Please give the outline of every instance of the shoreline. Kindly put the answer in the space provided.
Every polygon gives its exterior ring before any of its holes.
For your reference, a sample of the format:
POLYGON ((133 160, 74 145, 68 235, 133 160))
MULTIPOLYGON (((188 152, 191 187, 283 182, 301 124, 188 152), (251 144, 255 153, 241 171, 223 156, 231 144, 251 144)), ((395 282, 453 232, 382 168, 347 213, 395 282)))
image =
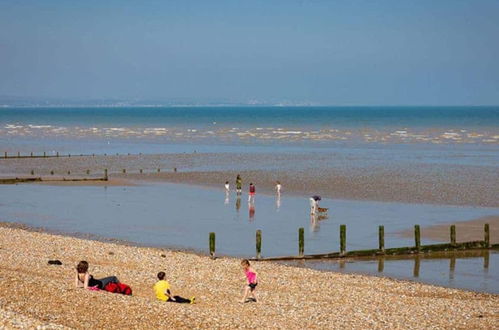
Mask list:
POLYGON ((332 273, 260 262, 253 263, 261 279, 258 304, 241 304, 237 301, 244 282, 238 259, 226 257, 213 260, 206 256, 160 249, 106 243, 11 228, 0 227, 0 274, 3 284, 0 288, 0 309, 42 322, 78 328, 98 327, 112 328, 121 326, 112 322, 126 311, 129 327, 177 327, 181 328, 204 327, 214 328, 231 327, 258 327, 265 323, 270 327, 304 328, 309 326, 362 328, 381 327, 443 328, 456 327, 490 328, 495 326, 499 295, 452 289, 412 282, 370 276, 332 273), (97 276, 116 275, 125 283, 130 284, 135 293, 132 297, 73 289, 72 277, 74 265, 81 259, 87 259, 90 263, 91 272, 97 276), (195 295, 199 303, 195 305, 164 304, 155 300, 151 289, 155 274, 158 270, 165 270, 175 293, 185 296, 195 295), (47 259, 60 259, 63 266, 47 266, 47 259), (37 287, 37 309, 32 309, 33 287, 37 287), (106 308, 106 313, 91 313, 102 308, 106 308))

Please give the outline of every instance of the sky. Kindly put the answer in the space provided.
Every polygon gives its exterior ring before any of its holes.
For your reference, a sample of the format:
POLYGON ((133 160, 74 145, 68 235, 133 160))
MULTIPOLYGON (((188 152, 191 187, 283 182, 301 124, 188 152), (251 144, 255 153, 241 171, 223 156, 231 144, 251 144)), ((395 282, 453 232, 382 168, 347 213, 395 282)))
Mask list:
POLYGON ((0 0, 0 96, 61 98, 68 99, 103 99, 228 101, 237 102, 290 102, 329 105, 499 105, 499 1, 479 0, 380 0, 376 1, 344 0, 315 1, 311 0, 196 1, 64 0, 0 0))

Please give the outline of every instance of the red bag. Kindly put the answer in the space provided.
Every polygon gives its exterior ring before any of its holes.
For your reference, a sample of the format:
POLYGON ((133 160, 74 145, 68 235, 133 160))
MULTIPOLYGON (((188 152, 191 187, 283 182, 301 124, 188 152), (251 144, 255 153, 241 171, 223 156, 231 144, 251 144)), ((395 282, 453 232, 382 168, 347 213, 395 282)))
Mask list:
POLYGON ((108 283, 104 289, 109 292, 114 293, 118 293, 128 295, 132 295, 132 289, 127 285, 123 283, 116 283, 110 282, 112 283, 108 283))

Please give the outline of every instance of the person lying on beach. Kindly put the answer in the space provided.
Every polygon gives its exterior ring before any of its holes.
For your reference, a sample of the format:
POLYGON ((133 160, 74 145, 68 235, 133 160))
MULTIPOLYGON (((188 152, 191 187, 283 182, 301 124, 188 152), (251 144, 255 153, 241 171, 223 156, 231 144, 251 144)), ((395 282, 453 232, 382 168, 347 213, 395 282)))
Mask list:
POLYGON ((255 294, 256 287, 258 283, 258 277, 256 272, 251 268, 249 260, 244 259, 241 261, 241 265, 245 274, 247 281, 247 283, 244 288, 244 293, 243 297, 241 301, 242 303, 253 302, 257 301, 255 294))
POLYGON ((100 279, 96 279, 91 275, 89 274, 88 270, 89 266, 88 262, 83 260, 79 262, 76 268, 75 280, 75 284, 76 288, 94 289, 98 289, 102 290, 110 283, 119 283, 119 279, 115 276, 111 276, 100 279))
POLYGON ((161 271, 157 275, 158 280, 155 284, 153 288, 157 299, 163 301, 167 302, 182 303, 186 303, 195 304, 195 296, 190 299, 183 298, 179 296, 175 296, 171 293, 170 288, 170 284, 165 279, 166 273, 161 271))

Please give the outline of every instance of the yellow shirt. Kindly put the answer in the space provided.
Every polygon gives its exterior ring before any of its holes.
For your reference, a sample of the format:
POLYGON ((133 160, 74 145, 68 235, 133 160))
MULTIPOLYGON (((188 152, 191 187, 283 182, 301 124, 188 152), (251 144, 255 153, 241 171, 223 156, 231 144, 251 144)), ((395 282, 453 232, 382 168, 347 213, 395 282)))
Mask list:
POLYGON ((166 301, 170 298, 165 294, 166 291, 170 289, 170 287, 169 283, 165 280, 161 280, 157 282, 156 282, 153 288, 156 296, 157 298, 158 299, 162 301, 166 301))

